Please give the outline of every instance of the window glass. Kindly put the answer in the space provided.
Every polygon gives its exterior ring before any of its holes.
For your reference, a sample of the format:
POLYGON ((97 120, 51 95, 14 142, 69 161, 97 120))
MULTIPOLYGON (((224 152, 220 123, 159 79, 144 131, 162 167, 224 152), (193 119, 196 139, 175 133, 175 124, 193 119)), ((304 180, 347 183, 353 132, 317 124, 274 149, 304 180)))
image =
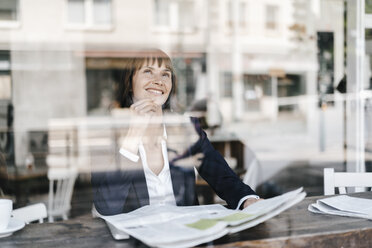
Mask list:
POLYGON ((232 97, 232 84, 233 86, 232 77, 232 73, 230 72, 224 72, 223 75, 223 79, 222 96, 225 97, 232 97))
MULTIPOLYGON (((329 0, 257 0, 0 0, 0 187, 6 197, 13 199, 15 208, 35 203, 49 193, 48 170, 58 167, 76 168, 79 172, 72 196, 70 218, 74 221, 91 215, 94 192, 100 191, 92 188, 92 170, 110 176, 113 172, 113 184, 117 180, 121 198, 115 193, 106 196, 129 204, 117 209, 134 210, 138 206, 129 202, 136 197, 137 189, 121 190, 121 180, 131 177, 137 169, 145 168, 141 161, 131 163, 119 152, 131 124, 144 129, 149 128, 142 141, 146 142, 152 128, 159 137, 145 148, 160 149, 157 142, 163 139, 161 125, 148 125, 131 114, 129 107, 141 96, 156 104, 146 108, 166 123, 168 157, 155 151, 146 153, 148 163, 163 166, 164 158, 192 176, 199 163, 182 157, 194 151, 193 135, 195 131, 208 138, 240 178, 245 178, 246 168, 257 168, 257 175, 249 183, 263 199, 270 197, 270 193, 282 193, 294 187, 304 187, 309 196, 323 194, 323 168, 332 167, 339 171, 355 171, 365 165, 366 171, 372 171, 372 17, 359 13, 361 1, 329 0), (196 113, 207 136, 193 127, 185 133, 176 123, 176 118, 167 119, 168 115, 187 118, 181 125, 189 125, 190 112, 196 113), (159 55, 160 70, 148 55, 160 49, 170 57, 159 55), (30 185, 23 185, 24 175, 30 177, 30 185), (169 105, 158 103, 156 99, 170 100, 169 105), (355 24, 365 24, 365 38, 360 32, 364 29, 355 24), (8 180, 17 177, 21 180, 19 184, 8 180), (115 171, 124 173, 116 179, 115 171), (173 84, 162 87, 171 79, 173 84)), ((200 190, 196 198, 201 203, 225 203, 207 190, 201 177, 189 179, 191 185, 181 185, 177 179, 171 180, 187 197, 200 190), (190 195, 182 189, 191 189, 190 195)), ((26 231, 14 233, 6 242, 13 246, 24 241, 26 231)), ((365 0, 366 14, 372 14, 372 0, 365 0)), ((211 161, 197 155, 195 160, 199 162, 211 161)), ((39 236, 28 240, 43 243, 39 236)), ((126 240, 123 246, 137 245, 126 240)), ((150 193, 145 185, 143 192, 150 193)))
POLYGON ((266 7, 266 29, 270 30, 274 30, 277 29, 277 21, 278 15, 277 17, 278 8, 277 6, 269 5, 267 6, 266 7))
POLYGON ((372 14, 372 1, 370 0, 365 0, 365 13, 370 14, 372 14))
POLYGON ((164 27, 170 30, 175 31, 180 31, 194 27, 194 2, 189 0, 182 0, 178 1, 172 0, 154 0, 154 19, 156 27, 164 27))
POLYGON ((179 1, 178 5, 178 9, 179 23, 180 28, 189 28, 193 27, 194 23, 194 5, 192 1, 179 1))
POLYGON ((0 3, 0 21, 14 21, 18 19, 18 0, 1 0, 0 3))
POLYGON ((226 9, 227 21, 227 25, 230 27, 232 27, 233 23, 233 19, 232 18, 233 16, 232 1, 230 0, 227 2, 226 9))
POLYGON ((170 23, 169 4, 167 0, 155 0, 155 22, 156 26, 169 26, 170 24, 170 23))
POLYGON ((0 51, 0 100, 10 100, 11 98, 11 84, 10 65, 10 57, 8 52, 4 51, 0 51))
POLYGON ((1 75, 0 73, 0 99, 10 99, 11 97, 11 80, 10 75, 1 75))
POLYGON ((68 22, 74 24, 81 24, 85 23, 85 1, 83 0, 69 0, 68 3, 68 22))
POLYGON ((94 24, 101 25, 107 25, 111 23, 111 0, 94 0, 93 2, 94 4, 93 9, 94 9, 93 13, 94 20, 94 24))
POLYGON ((243 2, 243 1, 239 3, 239 25, 243 27, 246 26, 246 4, 247 6, 246 2, 243 2))
MULTIPOLYGON (((239 1, 238 4, 238 25, 243 28, 244 27, 246 26, 247 22, 247 14, 246 16, 247 10, 247 3, 244 1, 239 1)), ((227 0, 226 11, 226 18, 227 26, 231 28, 233 24, 233 11, 233 2, 230 0, 228 2, 227 0)))

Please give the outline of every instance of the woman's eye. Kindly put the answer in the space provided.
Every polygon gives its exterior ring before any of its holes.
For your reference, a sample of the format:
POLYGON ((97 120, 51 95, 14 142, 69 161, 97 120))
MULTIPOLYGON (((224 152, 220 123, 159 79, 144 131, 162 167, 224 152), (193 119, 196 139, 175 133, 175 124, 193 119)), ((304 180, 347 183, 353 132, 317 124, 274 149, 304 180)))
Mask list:
POLYGON ((147 74, 151 74, 151 70, 144 70, 144 73, 147 74))
POLYGON ((169 78, 170 78, 170 74, 166 73, 162 75, 164 76, 162 77, 169 78))

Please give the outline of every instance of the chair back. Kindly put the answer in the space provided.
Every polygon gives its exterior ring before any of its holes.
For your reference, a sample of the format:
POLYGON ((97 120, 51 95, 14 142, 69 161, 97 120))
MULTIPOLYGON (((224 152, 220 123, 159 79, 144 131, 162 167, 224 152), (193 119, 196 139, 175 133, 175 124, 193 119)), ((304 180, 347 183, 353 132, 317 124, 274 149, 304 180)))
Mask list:
POLYGON ((31 205, 24 207, 18 208, 12 211, 12 216, 16 219, 22 220, 23 221, 27 224, 34 221, 39 221, 39 223, 43 223, 44 218, 48 217, 47 216, 47 211, 46 207, 44 203, 39 203, 31 205))
POLYGON ((48 171, 49 186, 48 207, 48 214, 49 222, 53 222, 54 218, 58 216, 62 217, 62 219, 67 220, 68 213, 71 208, 71 201, 74 185, 76 179, 78 174, 76 168, 50 168, 48 171))
POLYGON ((335 188, 338 188, 340 194, 346 194, 347 192, 346 187, 354 187, 356 192, 364 191, 364 187, 372 187, 372 173, 370 172, 359 173, 343 172, 334 172, 334 168, 324 168, 324 195, 335 195, 335 188))
POLYGON ((246 172, 243 178, 243 182, 248 185, 254 190, 256 190, 257 185, 260 183, 262 171, 262 167, 254 152, 247 146, 245 146, 244 151, 244 165, 246 172))

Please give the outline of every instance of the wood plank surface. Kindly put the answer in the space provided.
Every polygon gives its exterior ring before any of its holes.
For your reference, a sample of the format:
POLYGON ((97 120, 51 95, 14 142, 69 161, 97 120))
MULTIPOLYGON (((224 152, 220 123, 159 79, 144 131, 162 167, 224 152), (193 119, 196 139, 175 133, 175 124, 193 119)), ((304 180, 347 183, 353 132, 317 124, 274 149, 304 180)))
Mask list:
MULTIPOLYGON (((253 228, 234 234, 227 235, 215 241, 201 246, 216 247, 363 247, 372 247, 372 221, 363 219, 314 214, 307 210, 307 206, 323 196, 321 197, 311 197, 307 198, 300 203, 276 217, 269 220, 253 228)), ((61 222, 38 224, 31 224, 9 237, 0 239, 0 248, 21 247, 118 247, 147 247, 134 239, 119 241, 115 241, 111 235, 103 220, 99 219, 94 219, 89 215, 85 215, 77 218, 61 222)), ((354 194, 353 196, 363 196, 361 197, 372 199, 372 192, 354 194)))

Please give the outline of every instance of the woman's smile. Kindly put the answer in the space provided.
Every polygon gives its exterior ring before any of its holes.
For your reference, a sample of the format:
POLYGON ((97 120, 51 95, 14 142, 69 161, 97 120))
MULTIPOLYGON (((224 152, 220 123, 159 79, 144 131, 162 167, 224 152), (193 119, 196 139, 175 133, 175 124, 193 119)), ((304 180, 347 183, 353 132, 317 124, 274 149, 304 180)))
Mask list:
POLYGON ((146 91, 152 94, 159 96, 159 95, 163 95, 164 93, 165 92, 161 89, 153 88, 147 88, 146 91))

